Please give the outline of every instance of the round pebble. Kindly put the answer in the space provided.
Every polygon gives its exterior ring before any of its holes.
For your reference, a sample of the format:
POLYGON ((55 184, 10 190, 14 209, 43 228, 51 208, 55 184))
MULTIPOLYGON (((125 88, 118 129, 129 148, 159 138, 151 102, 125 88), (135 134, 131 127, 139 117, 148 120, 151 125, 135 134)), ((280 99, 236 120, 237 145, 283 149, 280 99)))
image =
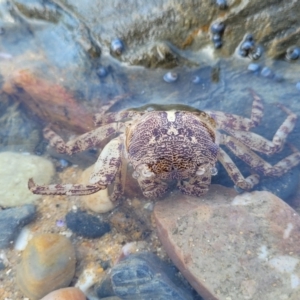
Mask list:
POLYGON ((110 227, 108 223, 103 221, 99 218, 91 214, 79 210, 76 212, 70 211, 66 216, 66 224, 68 228, 78 235, 81 236, 88 238, 97 238, 102 236, 106 233, 110 231, 110 227))
POLYGON ((253 42, 247 41, 246 41, 242 43, 240 47, 240 49, 244 50, 245 51, 251 51, 249 50, 253 49, 254 45, 253 42))
POLYGON ((271 69, 267 67, 264 67, 261 71, 261 75, 264 77, 272 77, 273 75, 273 73, 271 69))
POLYGON ((170 71, 172 72, 167 72, 163 77, 164 81, 168 83, 172 83, 177 81, 178 77, 178 74, 175 72, 170 71))
POLYGON ((80 289, 73 287, 69 287, 67 288, 63 288, 52 292, 41 299, 42 300, 86 300, 86 298, 84 294, 80 289))
POLYGON ((57 234, 43 233, 44 234, 39 234, 32 238, 23 252, 20 263, 17 268, 16 281, 18 286, 25 296, 26 296, 33 300, 37 300, 48 294, 50 292, 60 288, 67 287, 70 283, 74 275, 76 261, 74 248, 70 241, 65 237, 57 234))
POLYGON ((54 166, 49 160, 33 155, 10 152, 2 152, 0 155, 0 205, 6 207, 11 206, 15 206, 33 202, 41 197, 40 195, 35 195, 27 188, 28 179, 32 177, 37 180, 38 183, 45 184, 49 183, 54 173, 54 166))
POLYGON ((100 66, 97 70, 96 72, 98 77, 103 78, 107 76, 108 74, 108 72, 106 68, 102 66, 100 66))
POLYGON ((222 46, 223 45, 221 40, 219 41, 215 41, 214 44, 214 48, 217 49, 221 48, 222 46))
POLYGON ((212 33, 215 34, 220 34, 222 35, 225 29, 225 24, 222 22, 215 22, 217 23, 213 23, 210 28, 212 33))
POLYGON ((114 39, 111 43, 111 50, 114 54, 119 55, 121 55, 124 50, 124 45, 122 41, 123 40, 121 40, 117 38, 118 39, 114 39))
POLYGON ((255 63, 250 63, 248 66, 248 70, 252 72, 258 72, 260 68, 260 65, 255 63))
POLYGON ((286 56, 285 56, 288 61, 295 60, 297 60, 299 58, 300 54, 300 48, 295 46, 293 47, 289 47, 286 52, 286 56))
POLYGON ((222 10, 227 8, 228 7, 227 2, 226 0, 216 0, 216 3, 219 9, 223 9, 222 10))

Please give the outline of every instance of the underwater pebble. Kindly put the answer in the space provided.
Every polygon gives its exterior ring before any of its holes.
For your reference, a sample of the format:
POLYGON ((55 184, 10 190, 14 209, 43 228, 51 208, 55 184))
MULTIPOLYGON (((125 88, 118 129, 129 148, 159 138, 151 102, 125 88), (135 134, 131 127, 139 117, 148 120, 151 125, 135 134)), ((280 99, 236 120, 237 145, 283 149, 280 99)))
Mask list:
MULTIPOLYGON (((108 189, 103 189, 105 190, 100 190, 99 192, 89 195, 82 196, 81 198, 84 202, 86 207, 94 212, 99 213, 105 213, 112 210, 115 206, 115 205, 110 199, 108 193, 108 189)), ((92 172, 94 169, 94 165, 93 165, 83 171, 82 176, 81 174, 80 182, 87 183, 89 182, 90 176, 92 172)))
POLYGON ((0 212, 0 248, 5 248, 10 246, 20 232, 23 226, 29 223, 35 218, 36 214, 36 207, 32 204, 29 204, 19 207, 2 210, 0 212))
POLYGON ((254 43, 249 41, 246 41, 242 43, 240 47, 241 50, 245 51, 249 51, 253 49, 254 45, 254 43))
POLYGON ((273 77, 274 74, 273 73, 271 69, 267 67, 264 67, 261 71, 261 75, 264 77, 269 77, 267 78, 273 77))
POLYGON ((222 35, 225 29, 225 24, 222 22, 216 22, 212 24, 210 28, 211 32, 214 34, 218 34, 222 35))
POLYGON ((212 24, 210 28, 212 34, 212 41, 214 45, 214 48, 217 49, 221 48, 223 43, 222 42, 222 36, 224 32, 225 28, 225 24, 222 22, 216 22, 212 24))
POLYGON ((50 293, 41 299, 42 300, 86 300, 86 298, 83 292, 79 289, 75 287, 67 287, 69 288, 65 288, 59 289, 50 293))
POLYGON ((106 233, 110 231, 110 227, 108 223, 103 221, 99 218, 91 214, 79 210, 75 212, 71 211, 66 215, 66 224, 68 228, 78 235, 81 236, 88 238, 96 238, 100 237, 106 233))
POLYGON ((289 61, 293 60, 297 60, 299 58, 300 54, 300 48, 298 47, 292 46, 294 47, 289 47, 286 52, 285 58, 289 61))
POLYGON ((172 266, 161 260, 157 256, 150 252, 145 252, 143 253, 130 255, 123 260, 116 264, 104 278, 100 284, 95 290, 98 297, 102 299, 109 296, 117 296, 123 299, 161 299, 184 300, 192 300, 193 298, 191 291, 186 288, 178 279, 176 269, 172 266))
POLYGON ((300 91, 300 82, 297 82, 296 85, 296 89, 300 91))
POLYGON ((26 247, 29 241, 33 236, 33 232, 34 231, 30 230, 29 226, 26 226, 21 229, 21 230, 15 241, 14 245, 14 249, 18 251, 23 251, 26 247))
POLYGON ((34 236, 30 241, 22 254, 21 261, 17 267, 16 282, 21 291, 28 297, 33 300, 38 300, 52 291, 60 288, 67 287, 70 283, 74 275, 76 261, 74 248, 68 238, 57 234, 44 233, 34 236))
POLYGON ((28 183, 28 179, 32 177, 39 183, 44 184, 49 184, 54 172, 54 166, 49 160, 33 155, 27 155, 11 152, 2 152, 0 155, 0 205, 6 207, 11 206, 15 206, 33 202, 41 197, 40 195, 36 195, 30 192, 27 185, 28 183))
POLYGON ((176 82, 178 78, 178 74, 175 72, 167 72, 163 77, 164 81, 168 83, 172 83, 176 82))
POLYGON ((115 54, 119 56, 120 55, 121 55, 124 50, 124 45, 122 41, 123 40, 121 40, 117 38, 118 39, 114 39, 111 43, 111 51, 115 54))
POLYGON ((106 68, 102 66, 101 66, 97 69, 96 73, 98 77, 102 78, 107 76, 108 74, 108 72, 106 68))
POLYGON ((250 63, 248 66, 248 70, 252 72, 258 72, 260 68, 260 65, 255 63, 250 63))
POLYGON ((221 8, 222 10, 227 8, 228 7, 227 2, 226 0, 216 0, 216 4, 220 10, 221 8))

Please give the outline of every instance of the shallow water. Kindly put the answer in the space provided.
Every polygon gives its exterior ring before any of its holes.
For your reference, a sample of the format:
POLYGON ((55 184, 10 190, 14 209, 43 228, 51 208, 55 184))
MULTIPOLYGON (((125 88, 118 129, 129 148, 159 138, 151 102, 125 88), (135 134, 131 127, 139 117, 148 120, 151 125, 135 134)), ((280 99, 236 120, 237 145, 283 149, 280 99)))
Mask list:
MULTIPOLYGON (((220 58, 217 51, 211 56, 204 53, 194 54, 193 60, 197 62, 197 66, 190 67, 182 66, 172 70, 178 74, 178 79, 172 83, 164 81, 163 76, 171 70, 126 66, 107 53, 103 53, 100 58, 92 59, 75 46, 73 31, 65 28, 76 27, 72 18, 63 20, 64 27, 52 23, 52 30, 40 23, 22 27, 22 21, 1 2, 1 14, 5 31, 0 37, 2 43, 0 47, 0 70, 2 87, 13 78, 19 70, 28 70, 33 74, 43 74, 41 78, 63 87, 72 92, 79 104, 78 109, 87 109, 89 113, 96 112, 111 99, 119 95, 123 99, 110 109, 116 111, 152 104, 179 104, 188 105, 199 110, 216 110, 247 117, 251 115, 252 98, 248 88, 252 89, 262 98, 264 105, 264 116, 260 125, 252 131, 272 141, 274 134, 286 117, 285 113, 275 105, 281 103, 300 116, 299 89, 295 86, 300 79, 300 61, 291 62, 282 60, 273 60, 263 57, 256 62, 246 58, 241 58, 236 55, 230 58, 220 58), (267 65, 274 74, 265 78, 261 73, 261 69, 267 65), (247 70, 250 63, 258 63, 260 67, 257 73, 247 70), (107 69, 107 75, 103 77, 96 75, 100 65, 107 69)), ((69 173, 66 169, 79 167, 79 173, 94 162, 97 156, 97 149, 70 158, 65 155, 61 156, 46 147, 47 143, 42 136, 42 130, 48 121, 37 117, 29 110, 22 90, 17 88, 13 93, 2 92, 0 123, 2 127, 0 133, 0 152, 9 151, 36 154, 50 159, 54 162, 57 173, 54 180, 67 182, 69 173)), ((299 211, 299 207, 293 202, 299 188, 299 177, 300 167, 298 166, 280 178, 266 178, 262 176, 262 180, 255 190, 269 190, 293 206, 299 211)), ((221 165, 217 163, 218 175, 213 178, 213 182, 232 187, 232 182, 221 165)), ((291 134, 287 137, 287 141, 300 150, 300 122, 298 122, 291 134)), ((283 151, 271 157, 261 154, 263 158, 273 164, 292 153, 290 148, 286 145, 283 151)), ((5 283, 9 285, 10 296, 17 292, 10 286, 14 281, 13 275, 8 279, 3 270, 0 274, 4 283, 1 288, 6 289, 5 283)), ((251 171, 249 165, 231 156, 244 175, 249 175, 251 171)), ((16 262, 17 253, 7 249, 11 262, 16 262)), ((75 133, 61 128, 64 137, 68 138, 75 133)), ((61 212, 61 219, 70 207, 64 206, 61 212)), ((39 203, 41 212, 46 212, 43 203, 39 203)), ((42 229, 55 225, 46 223, 42 229)), ((12 274, 16 265, 11 264, 12 274)), ((135 191, 130 191, 129 195, 133 196, 135 191)), ((74 178, 79 179, 78 173, 74 178)), ((26 89, 26 82, 22 89, 26 89)), ((141 195, 137 190, 136 195, 141 195)), ((44 222, 42 217, 39 221, 44 222)))

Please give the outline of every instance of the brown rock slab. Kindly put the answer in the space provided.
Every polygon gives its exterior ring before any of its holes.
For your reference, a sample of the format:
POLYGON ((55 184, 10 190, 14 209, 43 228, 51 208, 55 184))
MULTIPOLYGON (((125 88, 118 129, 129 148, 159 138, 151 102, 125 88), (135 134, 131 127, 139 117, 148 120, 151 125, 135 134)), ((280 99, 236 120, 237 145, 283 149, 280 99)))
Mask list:
POLYGON ((154 213, 159 238, 171 259, 190 283, 205 300, 220 299, 228 300, 251 299, 273 299, 300 299, 300 216, 289 206, 279 198, 268 192, 254 192, 237 195, 234 190, 216 185, 212 185, 209 192, 201 198, 190 197, 179 193, 173 193, 166 199, 156 203, 154 213))
POLYGON ((83 133, 94 128, 93 119, 92 120, 93 114, 90 113, 81 105, 72 92, 69 91, 61 85, 44 79, 40 74, 36 74, 27 70, 20 70, 12 74, 11 78, 4 83, 3 90, 4 92, 12 96, 16 97, 35 115, 46 122, 51 124, 55 129, 64 128, 71 130, 78 133, 83 133))

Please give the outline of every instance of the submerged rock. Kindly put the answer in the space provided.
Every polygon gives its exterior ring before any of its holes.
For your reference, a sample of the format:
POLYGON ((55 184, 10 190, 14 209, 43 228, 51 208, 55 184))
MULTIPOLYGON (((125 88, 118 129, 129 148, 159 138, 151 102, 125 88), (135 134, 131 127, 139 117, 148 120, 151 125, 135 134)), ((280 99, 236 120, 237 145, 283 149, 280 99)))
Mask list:
POLYGON ((93 215, 80 210, 76 212, 70 211, 66 216, 66 224, 68 228, 78 235, 87 238, 96 238, 100 237, 106 233, 110 231, 110 227, 108 223, 93 215))
POLYGON ((28 188, 28 179, 33 177, 40 183, 46 184, 50 182, 50 180, 54 173, 54 168, 52 163, 48 160, 44 158, 32 155, 9 152, 2 152, 0 155, 0 205, 6 207, 19 205, 32 202, 40 198, 42 196, 32 194, 28 188))
POLYGON ((174 192, 168 199, 156 203, 154 213, 159 237, 165 249, 172 260, 186 278, 204 299, 298 299, 300 295, 300 247, 298 241, 300 237, 300 216, 289 206, 279 198, 268 192, 255 192, 238 195, 231 189, 216 185, 212 185, 208 193, 199 199, 174 192))
POLYGON ((28 204, 23 206, 4 210, 0 211, 0 233, 1 231, 0 240, 0 248, 5 248, 9 246, 13 242, 20 231, 22 227, 31 222, 35 217, 36 212, 36 208, 33 204, 28 204))
POLYGON ((84 294, 80 289, 73 287, 67 287, 69 288, 65 288, 59 289, 50 293, 41 299, 42 300, 85 300, 86 298, 84 294))
POLYGON ((54 290, 68 286, 73 278, 75 271, 75 265, 76 261, 74 248, 70 241, 66 237, 55 234, 46 233, 37 235, 31 239, 22 255, 21 261, 17 268, 17 272, 16 281, 18 286, 24 294, 31 299, 36 300, 41 298, 54 290))
POLYGON ((193 299, 191 292, 185 287, 176 276, 175 268, 160 260, 155 254, 148 252, 130 255, 113 267, 96 290, 97 295, 101 298, 111 296, 117 296, 123 299, 137 300, 158 299, 189 300, 193 299))

